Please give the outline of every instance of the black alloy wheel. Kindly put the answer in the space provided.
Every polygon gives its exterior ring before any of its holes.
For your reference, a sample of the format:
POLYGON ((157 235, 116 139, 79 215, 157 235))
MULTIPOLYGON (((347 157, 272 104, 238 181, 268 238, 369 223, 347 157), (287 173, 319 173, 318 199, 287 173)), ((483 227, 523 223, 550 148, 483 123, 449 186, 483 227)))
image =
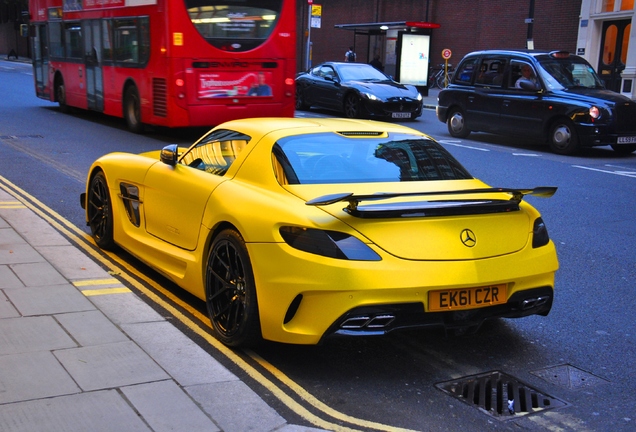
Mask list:
POLYGON ((303 94, 303 92, 301 88, 297 87, 296 89, 295 102, 295 109, 305 111, 303 110, 308 110, 310 107, 305 101, 303 94))
POLYGON ((113 217, 111 201, 107 183, 104 173, 100 171, 91 180, 86 203, 88 222, 93 237, 97 245, 101 248, 107 250, 111 250, 115 248, 113 232, 113 217))
POLYGON ((344 112, 346 117, 351 118, 360 118, 361 104, 360 99, 357 95, 353 93, 349 93, 345 98, 344 105, 344 112))
POLYGON ((207 309, 214 329, 219 339, 226 345, 234 347, 255 345, 262 340, 254 278, 250 261, 244 241, 238 232, 232 229, 228 229, 223 231, 215 238, 210 251, 207 263, 205 285, 207 309))

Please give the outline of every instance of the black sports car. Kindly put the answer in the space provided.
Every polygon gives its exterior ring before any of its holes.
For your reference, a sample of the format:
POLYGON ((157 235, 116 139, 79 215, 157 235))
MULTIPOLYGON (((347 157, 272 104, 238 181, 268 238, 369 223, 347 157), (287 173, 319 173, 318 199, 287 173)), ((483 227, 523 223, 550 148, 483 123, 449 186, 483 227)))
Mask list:
POLYGON ((422 97, 415 86, 398 83, 383 73, 368 64, 337 62, 327 62, 314 67, 308 71, 298 74, 296 78, 296 110, 305 110, 313 106, 339 111, 349 118, 415 119, 422 114, 422 97))

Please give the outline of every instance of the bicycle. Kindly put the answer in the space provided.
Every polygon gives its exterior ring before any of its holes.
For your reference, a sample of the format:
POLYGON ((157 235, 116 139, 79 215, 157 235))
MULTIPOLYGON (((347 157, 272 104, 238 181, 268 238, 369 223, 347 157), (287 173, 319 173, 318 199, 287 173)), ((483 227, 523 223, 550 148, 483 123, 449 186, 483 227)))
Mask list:
POLYGON ((445 75, 446 64, 439 64, 438 66, 439 68, 436 73, 431 75, 429 79, 429 88, 438 88, 442 89, 446 87, 452 78, 454 73, 452 69, 452 64, 448 64, 447 67, 446 73, 445 75))

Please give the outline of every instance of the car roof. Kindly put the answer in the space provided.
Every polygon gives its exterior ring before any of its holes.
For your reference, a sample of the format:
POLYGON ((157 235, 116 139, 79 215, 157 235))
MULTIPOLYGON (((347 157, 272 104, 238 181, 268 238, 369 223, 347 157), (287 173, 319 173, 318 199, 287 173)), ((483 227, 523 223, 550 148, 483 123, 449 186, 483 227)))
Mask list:
POLYGON ((416 130, 397 124, 376 121, 340 118, 285 118, 272 117, 268 118, 255 118, 234 120, 219 125, 214 129, 225 129, 236 130, 248 134, 254 138, 263 136, 275 131, 284 132, 290 132, 294 129, 298 129, 298 132, 289 133, 289 135, 304 134, 326 132, 401 132, 418 134, 422 134, 416 130))
MULTIPOLYGON (((488 50, 483 50, 471 52, 464 57, 472 56, 491 55, 522 55, 534 57, 542 55, 548 55, 555 52, 569 52, 564 50, 563 51, 555 50, 540 50, 518 49, 492 49, 488 50)), ((575 57, 574 53, 569 55, 575 57)))

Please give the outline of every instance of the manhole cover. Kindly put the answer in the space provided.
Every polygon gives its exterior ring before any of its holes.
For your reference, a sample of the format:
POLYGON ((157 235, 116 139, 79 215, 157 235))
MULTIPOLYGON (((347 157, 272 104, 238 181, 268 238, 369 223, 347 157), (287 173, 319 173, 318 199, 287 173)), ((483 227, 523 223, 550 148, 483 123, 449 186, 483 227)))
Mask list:
POLYGON ((437 384, 437 388, 466 403, 479 409, 485 413, 500 420, 507 420, 517 416, 526 415, 555 408, 566 407, 567 403, 537 390, 515 378, 499 371, 494 371, 482 374, 475 375, 437 384))
POLYGON ((585 371, 568 364, 564 364, 531 372, 533 374, 553 384, 575 390, 590 387, 608 382, 608 381, 585 371))

